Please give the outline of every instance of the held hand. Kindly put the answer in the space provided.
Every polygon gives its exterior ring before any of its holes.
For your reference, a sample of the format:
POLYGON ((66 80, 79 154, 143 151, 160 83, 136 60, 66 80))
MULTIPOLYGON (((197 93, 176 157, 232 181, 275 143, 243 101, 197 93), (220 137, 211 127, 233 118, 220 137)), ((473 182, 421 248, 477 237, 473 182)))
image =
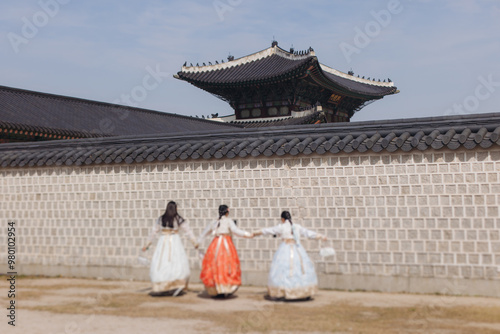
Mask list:
POLYGON ((262 235, 262 231, 257 231, 252 233, 254 237, 257 236, 258 236, 262 235))
POLYGON ((316 238, 316 240, 326 241, 327 239, 327 237, 322 235, 317 235, 316 238))
POLYGON ((148 250, 151 245, 151 243, 150 241, 147 245, 142 248, 143 253, 144 252, 148 250))

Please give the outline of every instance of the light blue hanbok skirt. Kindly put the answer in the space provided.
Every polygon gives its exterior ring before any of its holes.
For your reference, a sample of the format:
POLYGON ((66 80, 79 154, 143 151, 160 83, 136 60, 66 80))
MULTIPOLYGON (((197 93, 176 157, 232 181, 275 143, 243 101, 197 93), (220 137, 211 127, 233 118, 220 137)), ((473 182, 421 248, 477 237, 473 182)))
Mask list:
POLYGON ((275 298, 282 298, 290 300, 297 299, 305 299, 313 296, 317 290, 317 277, 314 265, 308 256, 305 250, 300 244, 296 244, 292 242, 282 242, 274 255, 269 274, 268 283, 268 292, 270 297, 275 298))
POLYGON ((177 233, 162 234, 159 239, 151 261, 150 273, 150 277, 153 284, 153 292, 162 292, 181 289, 181 290, 187 287, 188 282, 190 275, 189 262, 183 245, 181 239, 177 233))

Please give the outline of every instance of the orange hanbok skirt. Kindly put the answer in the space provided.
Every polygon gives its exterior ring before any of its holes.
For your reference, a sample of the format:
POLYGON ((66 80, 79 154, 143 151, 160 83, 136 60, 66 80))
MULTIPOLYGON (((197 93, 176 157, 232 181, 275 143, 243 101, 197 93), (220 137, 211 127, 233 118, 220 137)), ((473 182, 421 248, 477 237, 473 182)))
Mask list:
POLYGON ((234 293, 241 284, 241 273, 239 257, 233 243, 230 235, 221 235, 215 237, 209 246, 204 257, 202 264, 202 269, 200 274, 200 278, 204 285, 209 295, 214 296, 223 294, 226 295, 234 293))

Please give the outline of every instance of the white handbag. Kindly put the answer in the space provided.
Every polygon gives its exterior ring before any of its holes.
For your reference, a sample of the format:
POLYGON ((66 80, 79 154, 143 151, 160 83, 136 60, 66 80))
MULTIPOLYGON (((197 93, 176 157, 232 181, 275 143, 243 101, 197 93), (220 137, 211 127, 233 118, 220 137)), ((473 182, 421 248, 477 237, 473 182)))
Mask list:
POLYGON ((335 249, 332 247, 321 247, 319 252, 320 256, 324 258, 324 257, 335 256, 336 254, 335 249))

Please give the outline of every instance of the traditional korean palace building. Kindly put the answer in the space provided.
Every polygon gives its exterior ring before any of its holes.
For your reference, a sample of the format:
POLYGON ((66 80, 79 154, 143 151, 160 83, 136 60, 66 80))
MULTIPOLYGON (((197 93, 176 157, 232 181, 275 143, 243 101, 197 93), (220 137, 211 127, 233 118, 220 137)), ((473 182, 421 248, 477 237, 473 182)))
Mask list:
POLYGON ((271 47, 238 59, 230 55, 227 62, 224 61, 194 66, 185 64, 175 77, 188 82, 228 102, 235 111, 234 115, 221 120, 236 123, 270 125, 328 122, 348 122, 354 113, 369 103, 398 92, 391 79, 379 81, 355 77, 352 71, 344 73, 320 63, 312 48, 297 52, 293 48, 287 51, 279 47, 277 42, 273 42, 271 47), (292 117, 302 119, 293 121, 292 117))
POLYGON ((208 120, 114 104, 0 86, 0 143, 23 141, 43 141, 47 140, 89 138, 164 133, 174 133, 228 128, 281 126, 338 122, 348 122, 354 113, 369 103, 398 92, 391 79, 379 81, 355 77, 353 72, 343 73, 320 63, 311 47, 305 51, 284 51, 273 41, 271 48, 237 59, 230 56, 227 61, 191 66, 184 65, 174 77, 188 82, 228 102, 235 111, 233 115, 208 120))
MULTIPOLYGON (((0 144, 0 218, 16 222, 16 268, 19 275, 55 275, 149 280, 148 269, 137 261, 154 222, 171 199, 177 201, 180 212, 197 235, 216 217, 219 204, 227 204, 242 230, 252 231, 279 223, 281 210, 289 210, 295 222, 328 236, 327 245, 315 240, 303 240, 302 244, 315 263, 321 288, 471 295, 500 296, 500 113, 465 115, 363 122, 347 122, 354 113, 369 102, 397 92, 392 82, 374 82, 336 71, 319 63, 312 50, 297 53, 285 51, 274 44, 271 48, 246 57, 204 66, 184 66, 177 76, 229 102, 235 111, 231 121, 214 121, 0 86, 0 139, 7 142, 0 144), (322 258, 318 250, 325 246, 334 246, 337 256, 322 258)), ((260 237, 252 239, 234 238, 241 262, 243 285, 265 285, 272 257, 279 244, 278 239, 260 237)), ((183 236, 189 258, 193 282, 199 282, 200 261, 197 253, 183 236)), ((0 243, 7 244, 7 231, 0 228, 0 243)), ((0 265, 7 267, 6 256, 0 258, 0 265)))

